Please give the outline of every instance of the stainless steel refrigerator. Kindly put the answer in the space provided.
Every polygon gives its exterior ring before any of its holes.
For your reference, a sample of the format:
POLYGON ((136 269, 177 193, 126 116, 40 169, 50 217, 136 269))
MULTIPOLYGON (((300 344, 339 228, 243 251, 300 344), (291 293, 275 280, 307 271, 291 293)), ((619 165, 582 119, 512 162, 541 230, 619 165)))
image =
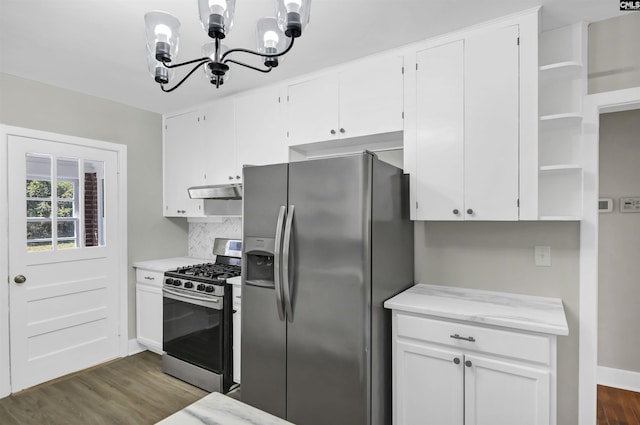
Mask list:
POLYGON ((367 153, 284 164, 244 168, 243 223, 242 340, 241 356, 242 374, 240 391, 242 401, 299 425, 347 424, 352 425, 385 425, 391 423, 391 315, 383 307, 382 302, 413 284, 413 224, 409 220, 409 201, 408 178, 401 170, 377 159, 375 154, 367 153))

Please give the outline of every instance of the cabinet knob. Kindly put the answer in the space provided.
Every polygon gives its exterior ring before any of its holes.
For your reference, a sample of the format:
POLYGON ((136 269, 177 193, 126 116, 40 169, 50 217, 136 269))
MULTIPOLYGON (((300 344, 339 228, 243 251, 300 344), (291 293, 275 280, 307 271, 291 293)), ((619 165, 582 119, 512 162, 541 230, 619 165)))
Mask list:
POLYGON ((336 131, 333 129, 331 129, 330 132, 333 136, 334 135, 336 134, 336 131))
POLYGON ((340 128, 340 133, 344 133, 343 134, 346 132, 344 128, 340 128))
POLYGON ((455 365, 456 363, 456 365, 460 364, 460 359, 458 358, 454 358, 453 361, 455 365))
POLYGON ((466 360, 468 361, 465 361, 465 365, 466 367, 470 367, 472 366, 472 362, 470 360, 466 360))
POLYGON ((16 275, 14 278, 14 282, 18 284, 22 284, 22 283, 26 282, 26 277, 23 275, 16 275))
POLYGON ((457 209, 453 209, 453 211, 452 211, 454 215, 458 215, 459 214, 459 210, 457 209))
POLYGON ((469 215, 473 214, 473 210, 471 209, 467 209, 466 213, 467 211, 467 215, 468 213, 469 215))
POLYGON ((228 176, 229 181, 230 180, 233 180, 233 176, 228 176))
POLYGON ((241 179, 241 176, 237 175, 236 174, 236 178, 237 180, 241 179))

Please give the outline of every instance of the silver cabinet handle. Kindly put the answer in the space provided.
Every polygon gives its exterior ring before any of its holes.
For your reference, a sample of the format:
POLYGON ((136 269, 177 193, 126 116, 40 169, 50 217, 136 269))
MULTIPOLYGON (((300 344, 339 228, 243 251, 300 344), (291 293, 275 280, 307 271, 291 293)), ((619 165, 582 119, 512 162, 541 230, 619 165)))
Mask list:
POLYGON ((274 279, 278 314, 281 321, 285 321, 285 309, 283 300, 282 285, 281 281, 282 277, 281 268, 281 255, 283 227, 286 213, 286 207, 281 205, 276 225, 274 256, 274 279))
POLYGON ((23 275, 16 275, 14 278, 14 282, 18 284, 22 284, 26 281, 26 277, 23 275))
POLYGON ((283 242, 283 246, 282 265, 283 269, 282 273, 283 279, 283 285, 285 304, 287 319, 291 322, 293 321, 293 317, 291 293, 289 270, 290 255, 292 232, 292 225, 294 214, 294 205, 290 205, 286 219, 283 242))
POLYGON ((155 277, 147 276, 145 276, 144 279, 147 280, 155 280, 155 277))
POLYGON ((463 337, 458 334, 454 334, 449 336, 454 339, 463 340, 471 342, 475 342, 476 341, 474 337, 463 337))

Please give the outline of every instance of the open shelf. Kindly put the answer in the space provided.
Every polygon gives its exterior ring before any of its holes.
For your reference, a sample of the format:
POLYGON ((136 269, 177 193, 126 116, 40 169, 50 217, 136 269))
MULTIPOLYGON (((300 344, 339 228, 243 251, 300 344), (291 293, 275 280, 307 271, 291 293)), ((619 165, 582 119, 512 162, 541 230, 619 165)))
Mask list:
POLYGON ((583 168, 578 164, 557 164, 553 165, 548 165, 540 166, 539 169, 542 172, 558 172, 567 171, 580 170, 583 168))
POLYGON ((559 114, 545 115, 540 117, 540 124, 543 129, 549 129, 565 127, 580 124, 583 118, 581 114, 577 113, 561 113, 559 114))
POLYGON ((539 77, 542 82, 554 79, 567 79, 580 78, 583 65, 582 62, 574 61, 565 61, 539 66, 539 77))

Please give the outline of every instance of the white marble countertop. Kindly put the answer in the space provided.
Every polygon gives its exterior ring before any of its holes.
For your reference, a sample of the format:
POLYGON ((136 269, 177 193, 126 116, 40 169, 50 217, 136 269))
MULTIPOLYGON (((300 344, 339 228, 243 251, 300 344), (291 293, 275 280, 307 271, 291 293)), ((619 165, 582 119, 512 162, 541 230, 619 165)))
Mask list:
POLYGON ((134 262, 132 267, 162 272, 163 272, 180 267, 197 264, 213 262, 213 259, 207 259, 192 257, 175 257, 171 258, 159 259, 134 262))
POLYGON ((222 394, 214 392, 206 396, 172 415, 157 423, 157 425, 200 425, 204 424, 211 425, 293 425, 292 423, 279 418, 222 394))
POLYGON ((569 331, 561 299, 454 287, 423 284, 418 284, 391 298, 384 303, 385 308, 451 319, 473 322, 481 324, 498 326, 555 335, 568 335, 569 331))

